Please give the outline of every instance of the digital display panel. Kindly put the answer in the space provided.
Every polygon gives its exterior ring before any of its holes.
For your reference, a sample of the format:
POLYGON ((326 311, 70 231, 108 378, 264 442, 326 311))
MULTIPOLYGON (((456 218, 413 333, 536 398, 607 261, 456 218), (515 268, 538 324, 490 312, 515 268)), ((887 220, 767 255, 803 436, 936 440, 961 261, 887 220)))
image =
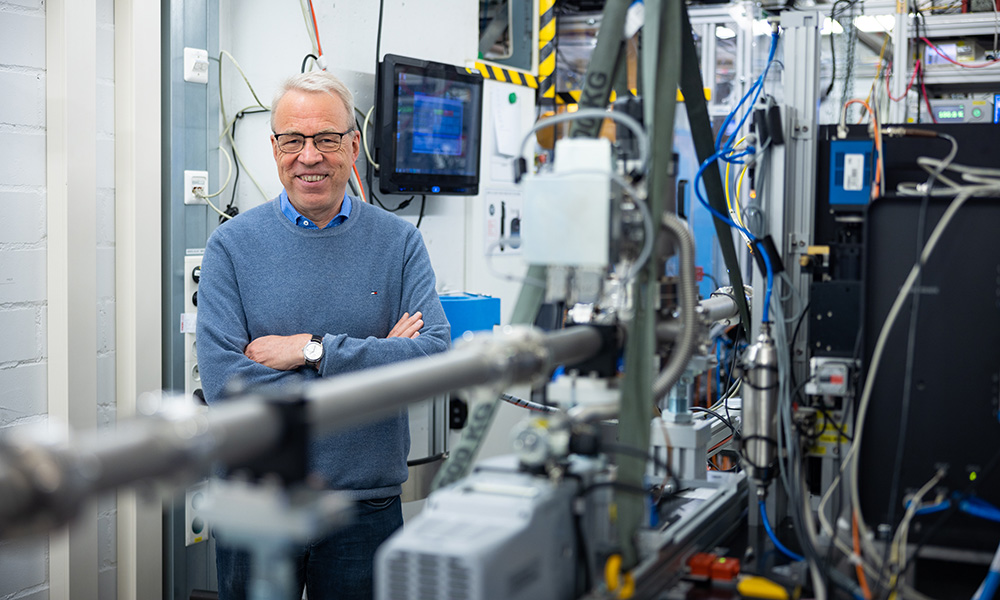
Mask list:
POLYGON ((935 107, 935 120, 938 122, 965 122, 965 114, 964 105, 960 104, 956 105, 950 105, 942 106, 940 105, 935 107))
POLYGON ((480 158, 482 106, 482 77, 459 67, 391 55, 387 55, 380 68, 378 129, 380 142, 378 152, 380 190, 385 193, 432 193, 470 195, 478 193, 480 158))

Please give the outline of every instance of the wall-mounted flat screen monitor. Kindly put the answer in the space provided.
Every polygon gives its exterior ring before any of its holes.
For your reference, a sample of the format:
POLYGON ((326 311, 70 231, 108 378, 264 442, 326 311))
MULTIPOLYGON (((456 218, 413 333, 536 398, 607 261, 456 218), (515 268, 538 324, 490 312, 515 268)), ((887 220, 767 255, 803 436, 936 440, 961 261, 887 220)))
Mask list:
POLYGON ((379 67, 377 96, 378 100, 376 120, 377 138, 376 160, 379 164, 379 186, 382 193, 470 195, 479 194, 483 80, 479 74, 451 65, 388 54, 379 67))

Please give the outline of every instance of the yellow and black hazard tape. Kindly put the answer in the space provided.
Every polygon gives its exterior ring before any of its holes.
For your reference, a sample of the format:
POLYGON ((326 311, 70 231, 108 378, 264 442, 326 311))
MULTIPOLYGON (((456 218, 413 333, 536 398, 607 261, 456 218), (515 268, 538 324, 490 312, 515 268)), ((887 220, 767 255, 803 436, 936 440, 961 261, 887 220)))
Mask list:
MULTIPOLYGON (((580 90, 573 90, 566 92, 555 92, 555 99, 557 104, 578 104, 582 93, 580 90)), ((612 89, 609 102, 614 102, 617 98, 617 93, 612 89)), ((633 90, 630 95, 635 96, 636 94, 633 90)))
POLYGON ((555 40, 556 36, 555 0, 539 0, 539 65, 538 69, 539 77, 539 94, 541 98, 553 99, 555 95, 555 79, 554 74, 556 66, 555 40))
POLYGON ((526 86, 536 90, 539 86, 538 79, 533 75, 519 71, 505 68, 496 65, 488 64, 477 61, 475 64, 475 70, 479 72, 484 78, 526 86))
MULTIPOLYGON (((555 99, 557 104, 578 104, 582 93, 579 89, 566 92, 555 92, 555 99)), ((706 100, 711 100, 711 88, 704 88, 706 100)), ((616 92, 612 89, 610 96, 609 102, 614 102, 617 98, 616 92)), ((677 92, 677 101, 682 103, 684 99, 682 94, 679 89, 677 92)), ((636 94, 636 90, 630 90, 629 94, 634 97, 636 94)))

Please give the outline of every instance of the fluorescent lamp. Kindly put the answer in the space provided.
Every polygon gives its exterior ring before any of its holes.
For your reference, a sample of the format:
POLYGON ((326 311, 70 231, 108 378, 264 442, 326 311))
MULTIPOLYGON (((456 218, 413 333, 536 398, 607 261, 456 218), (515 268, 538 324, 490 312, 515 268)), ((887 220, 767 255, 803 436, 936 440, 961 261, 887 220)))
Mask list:
POLYGON ((883 33, 892 31, 895 23, 895 17, 892 15, 860 15, 854 19, 854 25, 858 30, 869 33, 883 33))
POLYGON ((827 16, 824 21, 823 26, 820 32, 822 36, 823 35, 827 35, 834 34, 838 35, 843 33, 843 28, 838 21, 832 19, 827 16))
POLYGON ((726 40, 736 37, 736 32, 732 29, 728 27, 724 26, 717 26, 715 30, 715 34, 718 39, 726 40))

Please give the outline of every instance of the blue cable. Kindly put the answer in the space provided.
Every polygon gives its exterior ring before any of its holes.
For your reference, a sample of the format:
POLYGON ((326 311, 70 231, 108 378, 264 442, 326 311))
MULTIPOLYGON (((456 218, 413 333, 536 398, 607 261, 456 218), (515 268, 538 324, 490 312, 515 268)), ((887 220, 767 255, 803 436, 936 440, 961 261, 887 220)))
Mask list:
POLYGON ((719 398, 723 398, 724 392, 721 388, 721 382, 722 384, 721 375, 722 364, 721 354, 722 338, 720 334, 720 337, 716 339, 715 350, 717 364, 715 376, 716 390, 719 398))
MULTIPOLYGON (((702 188, 699 184, 705 170, 721 156, 721 152, 717 152, 701 164, 694 179, 694 185, 695 195, 701 204, 714 216, 731 227, 737 229, 749 238, 755 245, 758 239, 747 229, 741 226, 709 205, 707 199, 702 192, 702 188)), ((773 286, 773 269, 767 252, 757 248, 765 263, 767 280, 762 318, 763 322, 769 322, 769 308, 773 286)))
MULTIPOLYGON (((743 233, 755 245, 758 239, 750 231, 711 207, 702 193, 699 182, 708 166, 720 159, 733 164, 746 164, 736 159, 752 154, 755 150, 751 147, 737 154, 732 154, 734 145, 735 135, 731 136, 723 144, 723 137, 730 123, 748 99, 752 96, 751 108, 755 105, 763 88, 763 84, 775 56, 779 34, 776 30, 772 33, 767 62, 762 73, 733 110, 727 116, 719 131, 716 142, 716 153, 701 164, 694 179, 695 194, 699 201, 713 216, 743 233)), ((769 322, 769 308, 773 287, 773 270, 768 253, 758 246, 757 250, 764 260, 767 279, 762 321, 769 322)), ((752 110, 747 110, 734 131, 740 131, 752 110)))
POLYGON ((1000 522, 1000 510, 987 503, 982 501, 964 500, 960 504, 960 509, 967 514, 986 520, 996 522, 1000 522))
MULTIPOLYGON (((951 505, 950 501, 946 500, 937 504, 921 507, 914 512, 914 515, 926 515, 944 511, 949 509, 951 505)), ((909 501, 906 506, 909 507, 909 501)))
POLYGON ((803 557, 793 552, 786 547, 778 540, 771 527, 766 513, 764 500, 760 500, 759 505, 762 522, 766 532, 774 544, 776 548, 789 558, 795 561, 800 562, 805 560, 803 557))
POLYGON ((984 580, 980 591, 973 596, 973 600, 992 600, 1000 584, 1000 572, 991 570, 984 580))
MULTIPOLYGON (((770 67, 773 62, 779 36, 778 32, 772 32, 772 37, 767 62, 764 70, 755 82, 747 92, 741 99, 734 110, 728 115, 719 131, 715 145, 717 149, 723 149, 723 137, 734 116, 738 113, 740 109, 750 96, 754 94, 754 99, 750 106, 751 108, 755 105, 770 67)), ((747 118, 751 111, 749 109, 744 115, 735 130, 740 131, 747 118)), ((729 137, 724 147, 732 148, 735 135, 729 137)))

